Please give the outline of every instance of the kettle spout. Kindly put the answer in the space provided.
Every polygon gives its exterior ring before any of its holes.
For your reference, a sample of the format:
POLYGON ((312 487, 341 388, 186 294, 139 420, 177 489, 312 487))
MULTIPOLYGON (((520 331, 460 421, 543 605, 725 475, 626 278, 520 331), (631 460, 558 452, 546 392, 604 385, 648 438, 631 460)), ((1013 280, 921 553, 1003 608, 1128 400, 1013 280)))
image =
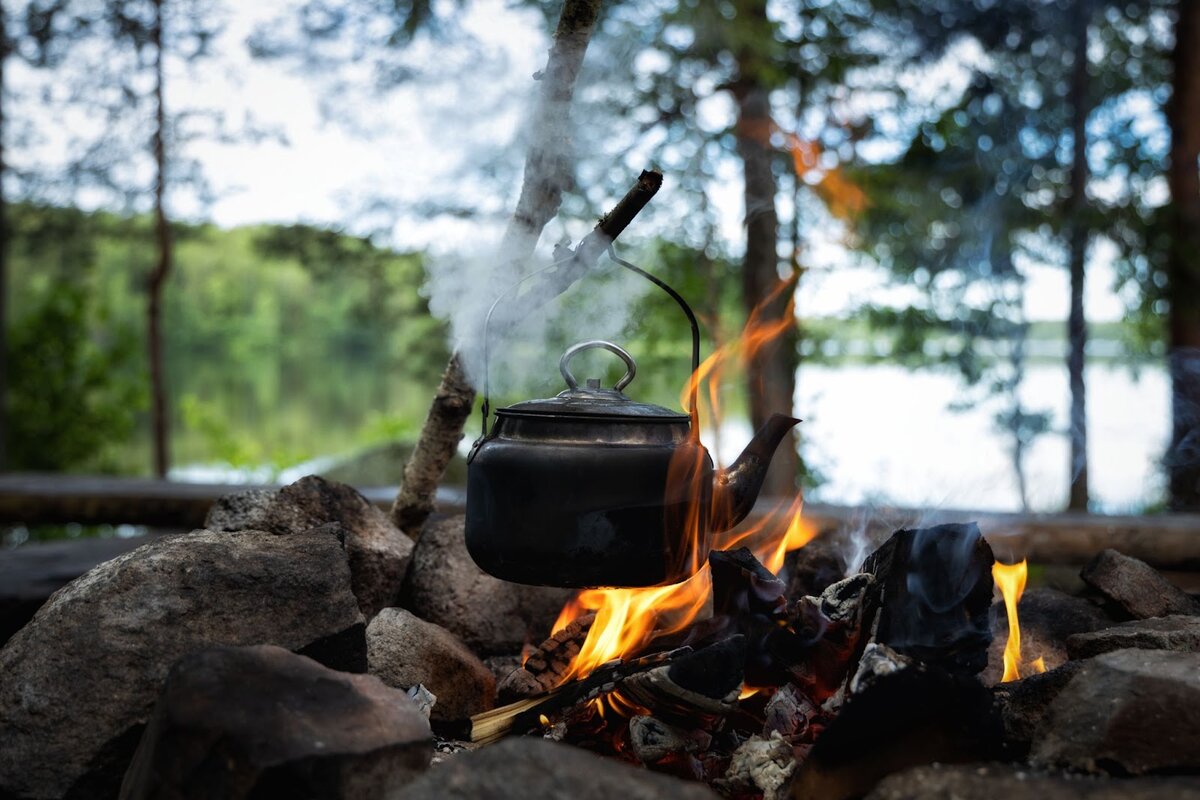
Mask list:
POLYGON ((801 420, 782 414, 774 414, 758 431, 737 459, 727 468, 716 473, 714 477, 713 500, 710 531, 719 532, 728 530, 740 522, 749 514, 757 499, 774 453, 784 438, 801 420))

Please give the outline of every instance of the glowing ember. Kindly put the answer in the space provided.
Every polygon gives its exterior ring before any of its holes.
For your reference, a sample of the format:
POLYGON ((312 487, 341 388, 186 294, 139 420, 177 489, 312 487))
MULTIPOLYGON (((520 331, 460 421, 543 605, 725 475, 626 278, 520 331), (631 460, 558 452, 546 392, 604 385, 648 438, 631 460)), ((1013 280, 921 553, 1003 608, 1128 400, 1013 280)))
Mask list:
MULTIPOLYGON (((678 632, 689 626, 705 611, 711 592, 711 574, 706 560, 691 564, 692 577, 681 583, 661 587, 592 589, 582 591, 565 606, 554 626, 555 633, 589 610, 597 615, 579 652, 562 677, 563 682, 586 676, 594 669, 614 659, 637 655, 653 638, 678 632)), ((815 536, 817 530, 801 516, 802 497, 790 501, 743 530, 719 536, 715 542, 705 542, 709 526, 703 503, 687 503, 687 513, 673 526, 700 545, 689 550, 702 560, 712 544, 713 549, 726 549, 741 545, 749 547, 768 570, 776 574, 782 567, 787 552, 803 546, 815 536)), ((693 387, 699 390, 703 381, 708 384, 702 395, 708 397, 712 414, 719 414, 718 385, 731 362, 743 366, 757 351, 795 325, 792 303, 780 319, 763 320, 763 308, 796 285, 794 277, 781 282, 751 314, 740 337, 724 345, 701 364, 683 391, 685 408, 693 387)), ((672 487, 684 487, 696 497, 711 490, 711 475, 704 467, 705 453, 700 447, 679 447, 667 480, 672 487)), ((700 409, 692 409, 692 432, 698 437, 700 409)), ((714 517, 723 513, 716 508, 714 517)))
POLYGON ((1025 675, 1047 671, 1042 657, 1023 664, 1021 657, 1021 638, 1017 607, 1024 590, 1027 578, 1027 561, 1023 560, 1009 566, 996 561, 993 566, 993 578, 1003 597, 1008 620, 1009 634, 1003 657, 1004 673, 1001 681, 1005 682, 1020 679, 1023 667, 1025 675))

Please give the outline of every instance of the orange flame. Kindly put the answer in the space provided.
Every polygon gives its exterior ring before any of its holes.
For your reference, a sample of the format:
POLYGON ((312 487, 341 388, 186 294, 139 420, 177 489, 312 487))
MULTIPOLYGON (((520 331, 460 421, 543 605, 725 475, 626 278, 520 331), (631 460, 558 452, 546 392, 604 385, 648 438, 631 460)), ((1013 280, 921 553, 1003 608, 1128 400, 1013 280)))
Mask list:
MULTIPOLYGON (((554 626, 556 632, 587 611, 597 615, 580 650, 561 679, 563 683, 584 676, 605 663, 637 654, 655 638, 684 630, 706 610, 711 592, 711 577, 707 559, 708 508, 701 500, 711 493, 711 474, 704 449, 698 446, 699 409, 692 409, 693 442, 679 447, 669 469, 667 493, 691 497, 691 502, 671 503, 685 510, 673 525, 693 542, 690 579, 668 586, 645 588, 608 588, 583 590, 566 604, 554 626)), ((714 411, 719 409, 717 386, 730 363, 743 364, 795 324, 792 301, 779 319, 764 320, 764 309, 796 284, 794 277, 781 281, 751 313, 741 336, 718 349, 700 365, 684 387, 682 404, 686 406, 693 387, 699 391, 702 382, 708 382, 706 394, 714 411)), ((776 574, 782 567, 787 552, 803 546, 816 535, 816 528, 802 517, 802 497, 798 496, 741 531, 722 535, 715 543, 720 550, 746 543, 768 570, 776 574)))
POLYGON ((1027 561, 1023 560, 1010 566, 995 561, 993 568, 993 577, 1003 597, 1008 621, 1009 633, 1003 656, 1004 672, 1001 682, 1007 682, 1021 678, 1022 667, 1026 667, 1025 674, 1046 672, 1044 659, 1040 657, 1030 662, 1021 662, 1021 638, 1017 607, 1025 588, 1027 577, 1027 561))
MULTIPOLYGON (((752 310, 740 335, 721 346, 703 360, 685 384, 680 395, 680 404, 686 408, 694 389, 709 401, 708 416, 717 424, 721 422, 720 390, 727 368, 732 364, 742 368, 759 354, 763 348, 795 326, 795 299, 792 295, 779 317, 775 319, 763 319, 767 310, 785 293, 794 290, 799 278, 797 272, 779 282, 752 310)), ((696 430, 700 409, 693 409, 693 430, 696 430)))

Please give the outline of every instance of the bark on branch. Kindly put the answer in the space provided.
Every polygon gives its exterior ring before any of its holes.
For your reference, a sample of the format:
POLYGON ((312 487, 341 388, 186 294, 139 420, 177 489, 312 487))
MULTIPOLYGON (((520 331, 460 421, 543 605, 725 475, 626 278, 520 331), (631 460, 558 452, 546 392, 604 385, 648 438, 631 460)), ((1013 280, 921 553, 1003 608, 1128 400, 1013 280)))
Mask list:
MULTIPOLYGON (((569 108, 579 70, 598 17, 601 0, 565 0, 546 66, 541 75, 541 91, 530 121, 531 139, 519 201, 501 244, 502 260, 526 259, 532 254, 543 228, 559 211, 563 190, 570 180, 569 108)), ((414 451, 405 466, 402 484, 390 513, 394 522, 414 539, 433 510, 437 485, 456 450, 476 395, 467 378, 459 355, 454 353, 444 373, 414 451)), ((565 268, 560 266, 557 279, 547 282, 544 300, 557 296, 588 270, 602 252, 648 202, 661 183, 661 175, 644 173, 634 190, 587 236, 565 268)))
MULTIPOLYGON (((435 508, 436 490, 448 463, 453 457, 474 404, 475 392, 466 375, 459 354, 454 353, 441 380, 412 456, 406 464, 402 483, 391 511, 394 523, 414 539, 419 536, 421 526, 435 508)), ((644 170, 635 185, 580 243, 570 258, 566 259, 531 291, 518 299, 507 313, 497 320, 495 331, 503 330, 532 311, 566 291, 590 270, 612 241, 619 236, 656 193, 662 183, 662 174, 644 170)))

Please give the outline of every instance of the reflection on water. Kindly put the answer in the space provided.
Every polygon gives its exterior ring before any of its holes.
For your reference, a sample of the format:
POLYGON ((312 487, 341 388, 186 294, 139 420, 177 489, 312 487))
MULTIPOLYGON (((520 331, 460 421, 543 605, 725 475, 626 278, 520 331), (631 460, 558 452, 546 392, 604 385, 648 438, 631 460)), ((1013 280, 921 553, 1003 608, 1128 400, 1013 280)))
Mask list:
MULTIPOLYGON (((950 373, 906 370, 892 365, 804 365, 799 374, 796 413, 805 420, 801 427, 805 457, 826 481, 808 496, 816 501, 844 504, 868 503, 989 510, 1019 510, 1020 503, 1006 438, 992 425, 997 404, 984 404, 960 413, 947 408, 965 395, 958 377, 950 373)), ((234 381, 215 367, 195 369, 181 376, 177 397, 190 397, 203 411, 177 423, 177 479, 212 481, 289 480, 327 467, 331 456, 343 456, 374 443, 415 437, 433 387, 367 364, 335 361, 293 370, 270 370, 234 381)), ((1158 365, 1144 367, 1136 374, 1111 362, 1090 366, 1087 372, 1091 487, 1095 510, 1116 513, 1137 511, 1160 499, 1164 484, 1158 466, 1169 432, 1169 384, 1164 370, 1158 365)), ((1031 507, 1039 511, 1061 510, 1066 501, 1069 455, 1065 435, 1068 398, 1066 368, 1038 362, 1029 366, 1021 397, 1030 410, 1047 409, 1053 414, 1053 432, 1036 439, 1025 459, 1031 507)), ((747 421, 733 418, 723 426, 719 443, 726 464, 737 455, 751 434, 747 421)), ((400 465, 391 466, 373 480, 381 485, 397 482, 400 465)), ((665 402, 669 388, 658 392, 647 386, 648 400, 665 402)), ((474 416, 466 440, 474 436, 474 416)))
MULTIPOLYGON (((202 359, 172 369, 172 479, 198 482, 267 482, 323 470, 331 460, 376 444, 415 438, 437 383, 437 374, 418 376, 366 358, 315 357, 309 362, 295 364, 267 358, 239 362, 233 367, 202 359)), ((150 449, 147 430, 143 429, 138 439, 122 447, 121 459, 133 473, 146 471, 150 449)), ((399 478, 393 474, 380 482, 394 482, 399 478)))
MULTIPOLYGON (((1021 510, 1007 439, 995 430, 992 420, 997 405, 982 405, 960 413, 947 408, 964 394, 956 374, 912 371, 885 365, 808 366, 800 370, 796 414, 805 420, 801 427, 806 459, 826 480, 807 496, 814 501, 844 504, 867 503, 1006 511, 1021 510)), ((1136 375, 1124 366, 1097 363, 1086 370, 1092 509, 1111 513, 1136 512, 1160 499, 1164 488, 1159 463, 1169 435, 1169 383, 1164 369, 1157 365, 1141 368, 1136 375)), ((1055 511, 1066 507, 1069 453, 1066 437, 1068 394, 1066 368, 1048 364, 1029 365, 1021 397, 1030 409, 1045 409, 1053 414, 1053 432, 1036 439, 1024 458, 1032 510, 1055 511)), ((751 433, 745 421, 734 421, 723 426, 721 444, 724 460, 733 459, 751 433)))

